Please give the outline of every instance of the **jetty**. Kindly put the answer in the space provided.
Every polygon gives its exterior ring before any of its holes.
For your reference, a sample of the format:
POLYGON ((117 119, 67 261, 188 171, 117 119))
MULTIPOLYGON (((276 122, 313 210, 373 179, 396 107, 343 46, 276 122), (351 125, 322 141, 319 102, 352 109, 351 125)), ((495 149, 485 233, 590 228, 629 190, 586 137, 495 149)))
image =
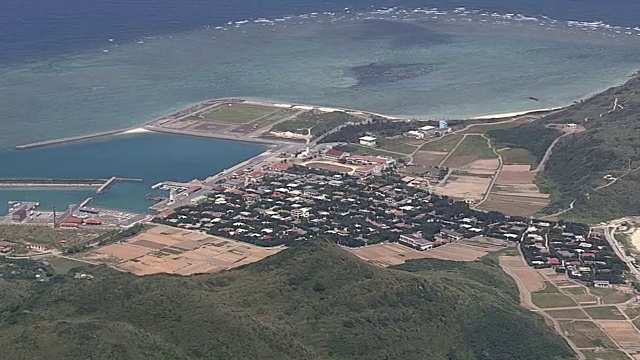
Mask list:
POLYGON ((43 141, 20 145, 15 147, 16 150, 23 150, 41 147, 83 140, 92 139, 109 136, 116 135, 127 131, 132 129, 126 128, 128 129, 123 129, 113 130, 83 135, 50 140, 43 141))
POLYGON ((96 194, 100 194, 104 192, 109 188, 116 182, 142 182, 143 180, 144 179, 124 178, 112 177, 108 179, 97 189, 96 194))

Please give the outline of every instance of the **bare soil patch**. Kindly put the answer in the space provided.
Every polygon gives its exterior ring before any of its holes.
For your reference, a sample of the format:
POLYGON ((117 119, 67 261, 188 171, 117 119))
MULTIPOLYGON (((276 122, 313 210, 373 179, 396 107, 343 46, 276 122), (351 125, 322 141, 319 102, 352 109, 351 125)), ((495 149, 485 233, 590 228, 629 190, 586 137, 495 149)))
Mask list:
POLYGON ((459 199, 477 201, 483 198, 491 182, 491 178, 487 178, 465 175, 451 175, 445 184, 436 188, 436 192, 439 194, 448 196, 459 199))
POLYGON ((518 277, 521 282, 524 286, 526 291, 531 292, 539 291, 544 288, 544 279, 538 272, 526 264, 519 254, 518 256, 499 256, 499 262, 501 266, 510 273, 518 277))
POLYGON ((99 248, 80 257, 90 260, 107 263, 112 265, 119 269, 131 272, 137 275, 143 275, 161 273, 170 273, 184 275, 221 271, 257 261, 281 251, 284 248, 264 248, 228 239, 224 239, 192 231, 159 226, 155 227, 120 244, 115 244, 99 248))
POLYGON ((640 333, 632 324, 627 321, 603 320, 597 320, 597 324, 601 326, 609 336, 623 348, 628 350, 631 349, 640 349, 640 333))
POLYGON ((499 159, 478 159, 467 165, 463 167, 467 171, 479 171, 483 173, 489 174, 493 174, 499 167, 499 159))
POLYGON ((433 167, 437 167, 447 154, 446 152, 426 151, 418 151, 414 156, 412 160, 414 164, 422 166, 433 167))

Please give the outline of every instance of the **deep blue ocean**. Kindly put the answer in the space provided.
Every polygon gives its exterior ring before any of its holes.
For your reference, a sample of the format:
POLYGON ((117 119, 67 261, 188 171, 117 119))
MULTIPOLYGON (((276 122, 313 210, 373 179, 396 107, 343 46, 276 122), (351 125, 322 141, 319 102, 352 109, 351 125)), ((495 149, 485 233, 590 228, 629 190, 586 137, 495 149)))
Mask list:
MULTIPOLYGON (((143 200, 151 184, 163 180, 186 180, 205 177, 261 152, 263 148, 249 144, 149 134, 90 141, 21 152, 12 149, 16 144, 133 126, 204 99, 236 96, 370 110, 395 115, 456 118, 565 105, 625 80, 640 62, 640 1, 602 0, 464 0, 403 1, 385 0, 266 1, 262 0, 101 1, 57 0, 40 1, 0 0, 0 177, 139 177, 146 180, 141 184, 119 184, 95 200, 97 206, 142 211, 148 204, 143 200), (488 25, 478 15, 470 23, 454 23, 426 15, 422 22, 400 18, 411 13, 395 13, 382 20, 368 12, 388 7, 450 10, 460 7, 498 14, 519 14, 516 20, 488 25), (386 75, 407 66, 421 69, 415 76, 395 78, 386 75), (569 19, 613 25, 578 28, 565 25, 569 19), (269 24, 250 21, 240 26, 238 20, 276 19, 269 24), (363 75, 357 69, 385 69, 363 75), (530 97, 541 99, 533 104, 530 97)), ((90 191, 4 190, 0 190, 0 214, 9 200, 41 201, 44 211, 54 205, 61 208, 92 195, 90 191)))
POLYGON ((361 0, 344 1, 340 0, 308 1, 290 0, 269 1, 257 0, 166 0, 148 1, 109 0, 93 1, 63 0, 31 1, 8 0, 0 2, 0 62, 23 61, 104 45, 108 39, 130 40, 142 37, 188 31, 201 27, 218 25, 231 21, 254 18, 269 18, 313 12, 340 11, 347 7, 357 10, 394 6, 409 7, 433 7, 450 9, 461 6, 501 13, 520 13, 530 16, 546 16, 559 20, 603 21, 610 24, 624 26, 640 26, 640 1, 618 0, 432 0, 425 1, 361 0))

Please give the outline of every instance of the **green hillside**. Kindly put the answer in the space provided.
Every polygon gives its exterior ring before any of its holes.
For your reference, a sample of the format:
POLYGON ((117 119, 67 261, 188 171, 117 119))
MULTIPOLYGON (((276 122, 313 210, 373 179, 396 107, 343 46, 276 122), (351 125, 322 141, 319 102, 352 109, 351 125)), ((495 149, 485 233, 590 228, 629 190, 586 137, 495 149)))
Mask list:
POLYGON ((636 171, 640 165, 640 79, 636 76, 623 85, 611 89, 538 121, 513 128, 490 131, 489 135, 499 143, 526 149, 540 160, 553 140, 562 134, 558 131, 544 127, 549 124, 561 124, 574 123, 585 127, 585 131, 563 137, 556 145, 545 167, 543 174, 539 175, 539 183, 554 197, 546 212, 551 213, 567 207, 572 201, 576 200, 574 210, 565 213, 565 217, 579 220, 595 222, 630 215, 640 214, 640 202, 632 200, 640 195, 640 175, 636 171), (603 176, 610 175, 620 179, 610 186, 598 189, 609 182, 603 176), (614 109, 615 98, 619 105, 614 109))
POLYGON ((552 334, 539 317, 519 307, 515 285, 493 260, 467 264, 433 260, 412 262, 394 270, 375 267, 360 260, 335 245, 319 241, 296 246, 250 266, 216 275, 203 275, 186 278, 169 276, 137 277, 103 268, 91 268, 84 270, 96 276, 91 280, 57 276, 47 283, 18 279, 0 280, 0 294, 4 295, 0 307, 0 347, 4 359, 394 359, 543 359, 570 358, 571 353, 560 337, 552 334))

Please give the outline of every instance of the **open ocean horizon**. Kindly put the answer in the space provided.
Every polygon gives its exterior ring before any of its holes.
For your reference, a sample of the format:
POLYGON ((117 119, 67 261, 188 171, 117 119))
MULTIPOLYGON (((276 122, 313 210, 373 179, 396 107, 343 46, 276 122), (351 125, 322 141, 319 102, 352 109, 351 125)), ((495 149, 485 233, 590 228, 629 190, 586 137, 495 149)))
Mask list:
MULTIPOLYGON (((254 0, 231 2, 195 0, 168 2, 109 0, 96 3, 55 0, 47 2, 0 2, 0 138, 0 177, 108 177, 115 173, 155 181, 203 178, 263 151, 251 144, 236 143, 235 153, 227 153, 228 141, 149 135, 119 137, 18 152, 12 148, 19 144, 134 126, 199 101, 212 98, 242 97, 367 110, 378 113, 423 118, 459 118, 563 106, 625 81, 640 65, 640 20, 632 15, 640 13, 640 4, 619 1, 571 0, 509 1, 505 0, 390 1, 259 2, 254 0)), ((65 206, 88 194, 78 191, 4 190, 0 190, 0 213, 7 200, 38 200, 47 206, 65 206)), ((97 205, 142 211, 149 183, 118 185, 97 200, 97 205)))

